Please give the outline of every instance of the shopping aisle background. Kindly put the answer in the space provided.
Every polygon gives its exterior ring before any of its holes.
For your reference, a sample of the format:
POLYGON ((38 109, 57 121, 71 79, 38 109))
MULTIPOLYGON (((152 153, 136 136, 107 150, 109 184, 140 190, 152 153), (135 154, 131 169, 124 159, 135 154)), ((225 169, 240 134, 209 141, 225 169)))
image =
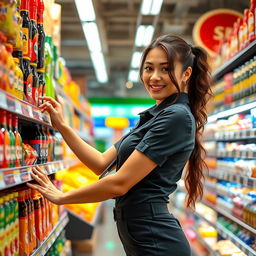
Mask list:
POLYGON ((124 251, 117 232, 116 225, 113 218, 113 212, 114 200, 109 200, 105 202, 104 203, 104 219, 102 223, 98 224, 95 231, 96 233, 96 246, 94 252, 91 254, 74 252, 72 256, 125 256, 125 252, 124 251))

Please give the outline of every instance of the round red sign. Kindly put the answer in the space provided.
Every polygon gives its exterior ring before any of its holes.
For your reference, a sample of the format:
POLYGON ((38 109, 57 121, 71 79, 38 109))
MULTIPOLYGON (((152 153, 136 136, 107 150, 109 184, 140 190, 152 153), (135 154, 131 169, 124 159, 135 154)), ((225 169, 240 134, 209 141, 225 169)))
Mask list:
POLYGON ((217 53, 220 40, 224 38, 228 38, 232 30, 234 22, 236 21, 238 17, 242 18, 243 16, 242 14, 236 11, 227 9, 217 9, 208 12, 201 16, 195 24, 193 30, 193 39, 195 43, 203 47, 207 50, 210 55, 214 55, 217 53))

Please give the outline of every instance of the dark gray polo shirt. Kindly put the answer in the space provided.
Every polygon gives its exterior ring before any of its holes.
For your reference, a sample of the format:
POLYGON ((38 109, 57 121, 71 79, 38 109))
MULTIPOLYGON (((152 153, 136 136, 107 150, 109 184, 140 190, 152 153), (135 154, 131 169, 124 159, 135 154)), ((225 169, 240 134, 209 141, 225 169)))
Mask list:
MULTIPOLYGON (((173 104, 169 104, 175 99, 177 94, 171 95, 158 105, 156 105, 139 114, 140 119, 136 126, 127 134, 114 144, 117 150, 117 171, 127 159, 134 150, 138 150, 154 161, 158 165, 151 172, 133 187, 124 195, 116 198, 116 205, 119 207, 127 205, 149 202, 168 202, 168 197, 177 187, 176 183, 181 177, 182 171, 192 152, 194 147, 195 135, 195 121, 190 109, 188 95, 185 93, 181 93, 179 99, 173 104)), ((138 172, 141 170, 138 166, 138 172)), ((140 164, 143 166, 143 162, 140 164)))

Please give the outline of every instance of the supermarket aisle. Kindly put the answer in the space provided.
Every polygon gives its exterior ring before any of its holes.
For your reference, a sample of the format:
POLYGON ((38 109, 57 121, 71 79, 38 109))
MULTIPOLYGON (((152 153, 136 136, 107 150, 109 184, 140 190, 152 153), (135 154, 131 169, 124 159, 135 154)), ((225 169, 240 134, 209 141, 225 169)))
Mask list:
POLYGON ((117 231, 115 221, 114 223, 112 211, 114 203, 114 200, 108 200, 105 204, 105 216, 104 221, 102 224, 98 225, 97 230, 98 236, 96 249, 94 253, 93 252, 93 256, 125 256, 125 254, 121 243, 119 239, 117 231))

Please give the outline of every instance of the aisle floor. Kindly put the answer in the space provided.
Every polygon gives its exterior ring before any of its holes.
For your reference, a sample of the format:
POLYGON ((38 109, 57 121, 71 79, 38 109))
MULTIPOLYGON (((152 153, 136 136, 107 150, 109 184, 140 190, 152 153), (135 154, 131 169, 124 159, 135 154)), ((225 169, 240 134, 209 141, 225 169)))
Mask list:
POLYGON ((94 251, 93 256, 125 256, 125 253, 117 233, 116 224, 113 219, 113 210, 114 200, 109 200, 104 203, 105 205, 105 214, 103 223, 99 224, 97 228, 97 240, 96 244, 97 244, 95 252, 94 251))

